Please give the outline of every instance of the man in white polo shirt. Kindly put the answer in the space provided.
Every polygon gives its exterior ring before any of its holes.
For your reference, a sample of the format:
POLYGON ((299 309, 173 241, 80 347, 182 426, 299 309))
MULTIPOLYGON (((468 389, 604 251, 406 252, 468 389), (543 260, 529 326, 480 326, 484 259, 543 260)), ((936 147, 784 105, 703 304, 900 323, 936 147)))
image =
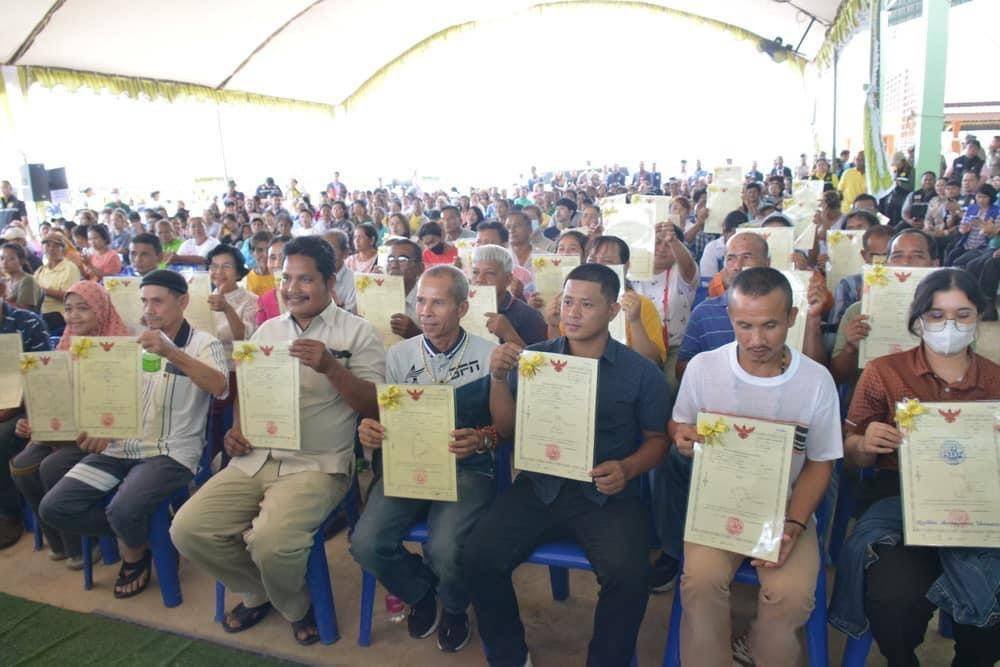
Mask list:
POLYGON ((192 479, 202 452, 208 407, 212 397, 225 398, 228 391, 228 375, 222 344, 208 333, 192 329, 182 316, 188 301, 186 280, 171 270, 153 270, 140 281, 144 321, 149 328, 137 338, 145 350, 157 359, 144 359, 141 401, 144 436, 140 439, 110 440, 79 434, 77 445, 90 454, 75 466, 44 496, 39 509, 42 520, 62 532, 86 535, 116 534, 121 542, 122 564, 114 590, 116 598, 138 595, 149 583, 152 557, 147 547, 149 518, 156 506, 192 479), (105 508, 104 498, 118 486, 117 494, 105 508))
POLYGON ((730 665, 735 653, 741 664, 798 664, 801 650, 797 632, 804 625, 816 603, 813 591, 820 562, 813 514, 824 496, 836 460, 842 457, 838 394, 828 370, 785 344, 787 331, 801 315, 792 305, 791 286, 779 271, 765 267, 743 269, 733 281, 729 299, 729 314, 737 340, 693 357, 684 374, 668 430, 681 455, 692 456, 694 444, 703 440, 695 427, 699 411, 796 424, 796 431, 789 483, 789 496, 778 563, 754 561, 761 583, 757 616, 748 637, 740 637, 731 644, 730 583, 744 556, 685 541, 684 570, 680 582, 685 607, 681 626, 681 659, 684 664, 730 665))
POLYGON ((191 217, 188 223, 189 238, 182 243, 171 260, 171 264, 185 264, 204 268, 208 254, 220 243, 217 238, 208 234, 204 220, 199 217, 191 217))
POLYGON ((289 312, 263 323, 250 340, 261 343, 293 341, 288 353, 300 360, 300 405, 301 451, 256 448, 240 432, 237 402, 233 428, 226 434, 225 447, 233 460, 188 501, 174 519, 171 535, 178 550, 244 599, 224 617, 223 629, 231 633, 246 630, 264 618, 273 606, 292 624, 295 641, 306 646, 320 639, 304 577, 314 534, 349 489, 354 468, 354 439, 357 417, 377 415, 375 384, 385 378, 385 352, 379 335, 371 324, 339 308, 331 298, 336 263, 331 245, 317 236, 302 236, 285 245, 281 293, 289 312))

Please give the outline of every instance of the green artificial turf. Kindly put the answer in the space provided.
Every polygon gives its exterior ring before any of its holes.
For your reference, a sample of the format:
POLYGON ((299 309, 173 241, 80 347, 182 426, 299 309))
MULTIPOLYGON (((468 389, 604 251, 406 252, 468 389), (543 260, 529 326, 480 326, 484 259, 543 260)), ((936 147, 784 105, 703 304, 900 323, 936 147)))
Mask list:
POLYGON ((82 614, 0 593, 0 665, 7 667, 18 665, 57 665, 61 667, 94 664, 107 665, 170 665, 174 666, 249 667, 294 664, 211 643, 104 617, 96 614, 82 614))

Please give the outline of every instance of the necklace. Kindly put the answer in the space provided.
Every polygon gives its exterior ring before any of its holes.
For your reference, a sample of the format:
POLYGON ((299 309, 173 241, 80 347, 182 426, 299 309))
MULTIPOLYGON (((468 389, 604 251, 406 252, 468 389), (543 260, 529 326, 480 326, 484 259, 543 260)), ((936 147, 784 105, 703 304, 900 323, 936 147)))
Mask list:
POLYGON ((442 385, 448 383, 451 377, 461 365, 469 342, 469 338, 466 334, 460 349, 455 355, 455 361, 447 370, 443 378, 439 379, 433 368, 427 355, 426 348, 427 342, 426 335, 421 343, 421 353, 424 366, 433 383, 442 385))

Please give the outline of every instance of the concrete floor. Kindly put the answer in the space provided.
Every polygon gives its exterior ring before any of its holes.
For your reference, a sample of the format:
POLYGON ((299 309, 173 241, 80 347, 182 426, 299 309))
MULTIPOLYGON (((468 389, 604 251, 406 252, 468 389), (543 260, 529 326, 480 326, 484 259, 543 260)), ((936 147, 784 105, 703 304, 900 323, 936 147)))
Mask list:
MULTIPOLYGON (((326 543, 342 639, 331 646, 300 647, 294 642, 289 625, 275 612, 253 629, 238 635, 225 634, 214 621, 214 581, 189 563, 181 560, 182 605, 170 610, 162 606, 155 576, 146 592, 130 600, 115 600, 111 592, 118 566, 95 566, 93 590, 84 592, 82 572, 69 572, 62 564, 49 561, 45 552, 34 552, 30 535, 25 535, 15 547, 0 551, 0 591, 81 612, 96 612, 248 650, 311 664, 334 665, 449 665, 454 667, 485 664, 477 634, 466 648, 457 654, 441 654, 433 637, 420 641, 408 638, 405 623, 393 624, 388 621, 383 606, 384 590, 379 588, 376 599, 373 645, 366 649, 357 645, 361 572, 346 551, 346 538, 343 533, 326 543)), ((540 667, 584 664, 597 588, 593 574, 587 572, 571 571, 571 599, 561 603, 552 601, 546 568, 526 564, 515 572, 515 583, 534 665, 540 667)), ((652 596, 638 641, 639 664, 649 666, 662 664, 672 593, 652 596)), ((952 655, 951 644, 929 629, 927 642, 921 649, 922 665, 949 665, 952 655)), ((843 635, 830 629, 831 665, 839 665, 844 642, 843 635)), ((736 592, 738 613, 753 607, 753 591, 749 589, 736 592)), ((881 657, 870 657, 868 665, 885 665, 881 657)), ((227 608, 237 603, 230 597, 227 608)))

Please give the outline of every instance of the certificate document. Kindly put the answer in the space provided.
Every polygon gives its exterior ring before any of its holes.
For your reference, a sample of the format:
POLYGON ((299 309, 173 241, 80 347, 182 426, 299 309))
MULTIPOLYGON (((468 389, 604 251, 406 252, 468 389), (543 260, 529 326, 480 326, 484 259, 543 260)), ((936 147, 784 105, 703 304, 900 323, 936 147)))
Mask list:
POLYGON ((112 303, 125 324, 135 332, 143 328, 141 322, 143 314, 143 309, 140 294, 140 287, 141 279, 137 277, 121 276, 105 277, 103 284, 108 292, 112 303))
POLYGON ((794 269, 791 257, 794 247, 794 229, 790 227, 739 228, 738 233, 752 233, 762 236, 768 243, 771 267, 782 271, 794 269))
POLYGON ((670 215, 670 208, 673 197, 660 195, 647 195, 633 194, 631 197, 631 204, 641 204, 651 206, 654 212, 654 223, 666 222, 670 215))
POLYGON ((74 409, 74 401, 71 378, 69 353, 63 351, 23 353, 20 361, 28 419, 32 429, 32 439, 39 441, 58 441, 75 440, 79 432, 76 427, 74 409))
POLYGON ((644 204, 610 207, 602 210, 603 224, 606 235, 615 236, 626 242, 630 249, 629 276, 635 280, 647 280, 652 278, 653 254, 655 247, 655 204, 644 204))
POLYGON ((742 187, 737 183, 730 184, 715 182, 708 185, 706 203, 709 212, 703 229, 704 233, 717 234, 722 234, 724 219, 729 212, 738 209, 742 206, 742 187))
POLYGON ((1000 363, 1000 323, 996 322, 979 320, 977 327, 976 337, 973 348, 975 352, 989 359, 995 363, 1000 363))
POLYGON ((596 427, 598 360, 560 354, 524 351, 519 361, 515 427, 515 468, 581 481, 592 482, 589 472, 593 469, 596 427))
MULTIPOLYGON (((612 338, 620 342, 624 345, 627 345, 627 316, 624 311, 624 309, 620 309, 618 314, 609 324, 609 333, 612 338)), ((619 302, 625 291, 624 265, 609 265, 610 269, 614 270, 620 281, 619 298, 619 302)))
POLYGON ((898 451, 906 545, 988 548, 1000 548, 1000 439, 993 426, 1000 421, 1000 401, 925 403, 910 401, 897 405, 897 418, 905 438, 898 451), (900 418, 900 411, 909 415, 900 418))
POLYGON ((386 348, 402 339, 391 331, 390 320, 393 314, 406 314, 405 291, 403 277, 380 274, 354 274, 358 314, 370 322, 383 337, 386 348))
POLYGON ((910 307, 917 284, 928 274, 938 269, 934 267, 906 267, 878 265, 865 265, 863 269, 863 286, 861 300, 861 313, 869 316, 870 334, 860 342, 858 360, 859 368, 863 368, 869 360, 892 353, 899 352, 919 344, 920 339, 907 331, 907 321, 910 307))
POLYGON ((815 244, 816 234, 816 225, 811 222, 801 227, 796 226, 795 231, 798 235, 794 242, 794 250, 801 250, 810 251, 815 244))
POLYGON ((213 292, 208 272, 188 272, 184 276, 188 282, 188 290, 189 302, 184 314, 185 318, 194 329, 204 331, 213 336, 217 336, 214 314, 208 304, 208 297, 213 292))
POLYGON ((735 165, 716 166, 713 171, 713 182, 718 182, 736 184, 740 184, 743 182, 745 173, 742 167, 735 165))
POLYGON ((555 297, 562 292, 564 282, 566 277, 571 270, 580 264, 580 259, 577 255, 534 254, 531 261, 536 291, 547 304, 555 297))
POLYGON ((137 341, 130 337, 72 337, 70 349, 76 424, 78 431, 85 432, 91 437, 118 439, 141 438, 143 434, 141 397, 142 371, 141 361, 142 349, 137 341))
POLYGON ((487 318, 486 313, 498 313, 496 288, 492 286, 470 286, 468 297, 469 309, 461 321, 461 325, 469 332, 492 342, 499 343, 498 337, 489 331, 486 326, 487 318))
POLYGON ((792 348, 801 351, 804 343, 806 321, 808 314, 808 287, 813 274, 809 271, 789 270, 783 270, 782 273, 791 285, 793 297, 793 306, 798 309, 795 324, 787 332, 786 343, 792 348))
POLYGON ((783 532, 796 425, 703 412, 697 415, 697 429, 706 441, 695 448, 685 527, 685 541, 691 542, 773 562, 777 561, 783 532))
POLYGON ((300 450, 299 360, 288 354, 290 342, 267 343, 239 342, 234 343, 233 359, 236 363, 236 371, 239 400, 240 426, 245 437, 254 447, 289 450, 300 450))
POLYGON ((792 198, 797 205, 814 210, 818 206, 824 190, 824 181, 816 180, 794 180, 792 188, 792 198))
POLYGON ((0 409, 15 408, 20 406, 22 398, 22 379, 20 373, 20 357, 22 350, 22 339, 20 333, 0 334, 0 409))
POLYGON ((827 254, 830 265, 827 275, 827 286, 831 291, 835 290, 841 279, 860 272, 864 261, 861 255, 863 230, 852 230, 844 231, 834 230, 827 233, 827 254))
POLYGON ((455 428, 455 411, 454 388, 447 385, 377 385, 380 422, 386 430, 382 446, 384 491, 387 496, 429 500, 457 502, 457 459, 449 450, 450 434, 455 428))

